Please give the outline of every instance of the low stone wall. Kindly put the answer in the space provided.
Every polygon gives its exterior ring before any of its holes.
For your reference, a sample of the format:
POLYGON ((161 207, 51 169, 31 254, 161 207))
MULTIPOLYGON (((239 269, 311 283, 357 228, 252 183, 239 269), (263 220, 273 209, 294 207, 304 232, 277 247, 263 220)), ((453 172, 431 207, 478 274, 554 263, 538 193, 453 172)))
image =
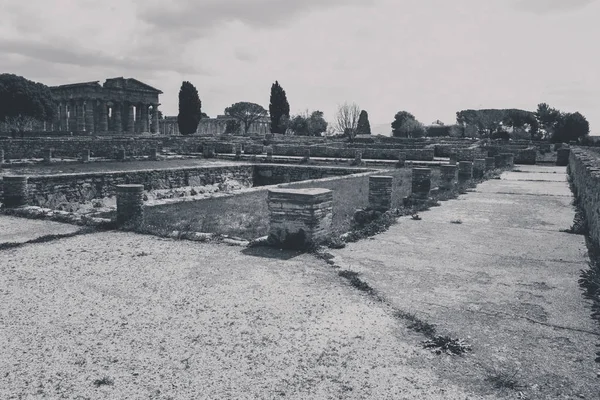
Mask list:
POLYGON ((260 186, 309 180, 327 178, 325 177, 341 176, 371 171, 370 169, 362 168, 328 167, 316 167, 312 166, 290 165, 268 164, 254 165, 254 186, 260 186))
POLYGON ((28 180, 29 205, 52 208, 65 203, 84 203, 96 199, 115 196, 116 192, 116 186, 124 184, 143 184, 145 190, 168 189, 190 186, 203 186, 222 183, 233 180, 245 187, 253 187, 253 165, 240 165, 238 166, 192 167, 157 170, 124 171, 101 173, 67 174, 36 176, 30 176, 28 180))
MULTIPOLYGON (((310 166, 267 164, 247 165, 186 167, 165 169, 92 173, 83 173, 29 176, 27 183, 28 205, 50 208, 56 208, 60 205, 89 202, 94 199, 100 199, 115 196, 117 185, 130 184, 142 184, 145 190, 173 189, 191 186, 198 187, 210 185, 218 185, 227 188, 231 185, 247 188, 251 187, 346 175, 372 171, 364 168, 324 167, 310 166)), ((4 178, 0 187, 0 198, 2 198, 4 189, 4 178)))
POLYGON ((160 139, 146 138, 102 138, 98 139, 77 137, 79 138, 54 138, 16 139, 0 140, 0 149, 4 150, 6 160, 13 159, 20 159, 43 158, 45 153, 48 149, 52 149, 54 158, 67 157, 76 158, 87 150, 91 150, 91 157, 115 158, 119 150, 124 148, 127 156, 140 156, 149 155, 152 149, 162 150, 162 142, 160 139))
POLYGON ((488 146, 485 148, 488 152, 488 156, 494 156, 505 153, 510 153, 514 155, 514 162, 517 164, 533 165, 536 164, 537 154, 537 147, 533 146, 528 146, 516 145, 510 144, 512 145, 496 145, 488 146))
POLYGON ((577 147, 572 147, 570 150, 568 170, 571 181, 575 189, 575 194, 585 214, 589 230, 590 237, 596 245, 600 245, 600 155, 589 149, 577 147))

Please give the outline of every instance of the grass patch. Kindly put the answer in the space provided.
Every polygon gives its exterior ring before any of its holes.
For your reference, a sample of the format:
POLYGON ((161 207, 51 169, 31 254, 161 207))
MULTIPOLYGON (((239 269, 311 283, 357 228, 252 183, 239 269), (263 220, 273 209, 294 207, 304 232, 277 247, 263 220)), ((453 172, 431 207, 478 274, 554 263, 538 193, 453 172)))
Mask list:
POLYGON ((423 347, 431 350, 437 354, 461 355, 471 350, 471 346, 467 344, 464 340, 460 339, 454 339, 448 336, 435 336, 434 338, 427 340, 423 342, 423 347))
POLYGON ((499 371, 493 370, 485 379, 485 381, 489 382, 497 389, 503 389, 518 390, 524 388, 524 386, 518 382, 517 377, 519 371, 517 370, 513 372, 499 371))
POLYGON ((114 381, 110 378, 105 376, 104 378, 94 380, 93 384, 97 387, 103 386, 105 385, 110 386, 114 385, 114 381))
POLYGON ((458 219, 450 221, 450 223, 455 224, 460 224, 464 223, 461 221, 463 220, 458 219))

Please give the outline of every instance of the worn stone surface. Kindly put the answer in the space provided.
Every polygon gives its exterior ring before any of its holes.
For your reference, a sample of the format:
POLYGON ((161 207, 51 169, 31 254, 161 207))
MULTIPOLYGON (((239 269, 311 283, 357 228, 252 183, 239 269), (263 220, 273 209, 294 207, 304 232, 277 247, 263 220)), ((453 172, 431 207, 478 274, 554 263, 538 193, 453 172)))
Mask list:
POLYGON ((410 197, 417 199, 428 199, 431 188, 431 169, 427 168, 412 168, 411 193, 410 197))
POLYGON ((587 268, 587 250, 582 236, 559 232, 572 224, 574 214, 563 168, 561 182, 541 180, 553 176, 556 170, 547 171, 544 167, 530 167, 527 174, 540 174, 537 181, 515 179, 513 174, 503 176, 503 180, 489 180, 479 185, 474 193, 467 194, 420 214, 420 221, 403 218, 386 232, 370 240, 349 244, 346 248, 333 251, 336 264, 360 273, 361 278, 397 307, 435 325, 439 333, 467 339, 474 347, 468 362, 443 366, 440 373, 458 383, 479 382, 485 387, 484 377, 490 376, 490 368, 515 375, 525 399, 597 398, 599 367, 594 362, 599 330, 590 317, 589 305, 584 299, 578 284, 580 270, 587 268))
POLYGON ((144 218, 144 202, 143 198, 144 190, 144 185, 138 184, 128 184, 124 185, 116 185, 116 204, 117 224, 122 225, 129 223, 138 224, 142 223, 144 218))
POLYGON ((440 179, 439 188, 443 190, 452 190, 455 186, 457 182, 457 165, 442 165, 440 168, 440 179))
POLYGON ((323 242, 331 233, 332 211, 333 194, 331 190, 325 189, 268 189, 269 223, 269 240, 277 246, 301 249, 323 242))
POLYGON ((473 178, 473 162, 471 161, 459 161, 458 166, 458 177, 459 181, 465 181, 469 180, 473 178))
MULTIPOLYGON (((69 234, 78 231, 80 227, 73 225, 62 223, 49 221, 28 219, 9 216, 4 215, 0 215, 0 244, 11 243, 21 243, 36 239, 48 235, 69 234)), ((0 265, 3 265, 7 258, 0 258, 0 265)))
POLYGON ((600 245, 600 154, 594 150, 577 147, 569 149, 558 149, 559 153, 565 150, 569 153, 563 153, 559 158, 562 164, 562 157, 568 154, 569 160, 568 164, 571 178, 581 205, 585 214, 589 230, 590 236, 596 245, 600 245))
POLYGON ((16 207, 26 205, 30 199, 28 188, 28 178, 25 176, 4 176, 2 184, 3 189, 2 194, 2 202, 4 207, 16 207))
POLYGON ((392 197, 393 176, 384 176, 374 175, 369 177, 368 200, 369 208, 378 211, 385 211, 391 209, 392 197))

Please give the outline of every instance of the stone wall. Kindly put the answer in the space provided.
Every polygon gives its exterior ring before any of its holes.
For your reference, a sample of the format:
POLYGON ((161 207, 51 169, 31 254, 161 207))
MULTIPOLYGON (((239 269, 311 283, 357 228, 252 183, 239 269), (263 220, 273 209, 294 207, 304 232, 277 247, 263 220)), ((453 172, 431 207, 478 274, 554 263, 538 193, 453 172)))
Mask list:
MULTIPOLYGON (((86 203, 92 200, 116 196, 116 185, 129 184, 143 184, 145 190, 173 189, 189 186, 202 186, 220 184, 234 181, 243 187, 260 186, 337 176, 341 176, 370 171, 369 169, 359 168, 327 167, 266 164, 247 165, 189 167, 151 170, 127 171, 121 171, 102 173, 83 173, 30 176, 28 180, 29 204, 42 207, 55 208, 60 204, 69 203, 86 203)), ((0 186, 0 199, 3 193, 4 180, 0 186)))
POLYGON ((124 171, 101 173, 64 174, 37 176, 30 176, 28 180, 29 204, 44 207, 53 208, 62 203, 84 203, 96 199, 115 196, 116 192, 116 186, 123 184, 143 184, 145 190, 168 189, 189 186, 202 186, 222 183, 232 179, 250 188, 253 184, 253 165, 241 165, 239 166, 191 167, 156 170, 124 171))
POLYGON ((15 159, 43 158, 45 149, 53 149, 53 156, 57 158, 64 157, 71 157, 76 158, 87 149, 91 150, 91 157, 114 158, 120 149, 124 148, 128 156, 132 155, 136 156, 149 155, 152 148, 162 149, 162 142, 160 139, 142 138, 104 138, 100 139, 88 138, 61 138, 57 139, 41 138, 33 139, 18 139, 0 140, 0 149, 4 149, 6 160, 15 159))
POLYGON ((590 237, 596 245, 600 245, 600 154, 590 149, 578 147, 571 147, 570 152, 568 170, 571 181, 576 193, 575 194, 585 214, 589 230, 590 237))
POLYGON ((260 186, 301 181, 306 180, 318 179, 336 176, 341 176, 371 171, 370 169, 360 168, 328 167, 321 167, 292 165, 263 164, 254 166, 254 186, 260 186))

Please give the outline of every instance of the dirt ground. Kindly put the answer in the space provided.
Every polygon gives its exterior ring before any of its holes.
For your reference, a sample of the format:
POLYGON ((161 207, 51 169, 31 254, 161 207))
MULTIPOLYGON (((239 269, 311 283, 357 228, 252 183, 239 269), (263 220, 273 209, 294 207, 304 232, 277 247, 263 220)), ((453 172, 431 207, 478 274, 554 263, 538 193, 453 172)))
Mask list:
MULTIPOLYGON (((484 183, 475 191, 421 214, 422 220, 403 219, 387 232, 333 251, 337 265, 354 271, 384 297, 384 303, 356 289, 337 274, 339 270, 312 255, 264 248, 253 249, 167 239, 121 232, 94 233, 0 250, 0 399, 43 398, 126 399, 599 399, 600 370, 593 360, 599 336, 577 284, 579 270, 585 267, 586 255, 582 237, 559 232, 570 225, 573 215, 563 170, 532 170, 523 173, 550 174, 522 180, 519 174, 484 183), (394 315, 400 309, 435 325, 439 332, 464 339, 473 347, 465 356, 438 355, 422 347, 424 335, 408 328, 411 323, 394 315)), ((38 235, 39 222, 22 219, 18 226, 24 239, 38 235)), ((0 225, 9 230, 16 222, 0 215, 0 225)))
POLYGON ((0 283, 1 309, 0 392, 1 399, 40 398, 119 399, 264 399, 284 398, 307 399, 498 399, 499 394, 474 395, 469 388, 441 378, 429 364, 443 366, 456 362, 450 358, 437 356, 419 346, 421 338, 392 317, 389 309, 352 288, 328 265, 312 256, 267 249, 249 250, 236 247, 169 240, 127 233, 108 232, 82 235, 47 243, 33 244, 1 251, 0 283))

